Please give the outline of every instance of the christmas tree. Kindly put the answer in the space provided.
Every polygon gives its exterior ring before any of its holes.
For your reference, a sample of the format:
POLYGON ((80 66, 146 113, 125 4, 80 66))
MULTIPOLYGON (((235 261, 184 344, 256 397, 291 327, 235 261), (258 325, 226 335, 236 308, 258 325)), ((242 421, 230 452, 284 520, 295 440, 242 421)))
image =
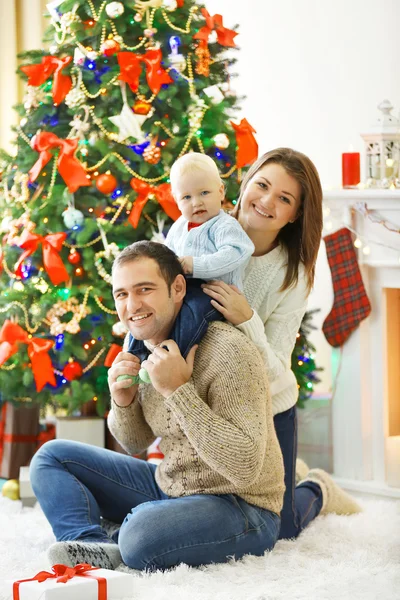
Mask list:
POLYGON ((306 402, 311 396, 314 389, 314 385, 320 381, 315 372, 322 371, 322 367, 317 367, 315 361, 315 348, 308 337, 311 331, 317 328, 311 322, 313 315, 320 310, 315 309, 306 312, 304 316, 298 333, 296 337, 296 341, 291 360, 291 367, 296 377, 299 392, 297 404, 298 408, 304 408, 306 402))
POLYGON ((107 370, 120 347, 125 332, 114 311, 110 273, 113 259, 123 247, 141 238, 161 239, 179 212, 170 193, 168 174, 174 160, 193 149, 214 157, 226 186, 226 208, 237 198, 241 168, 253 163, 257 155, 257 145, 249 121, 232 122, 238 100, 229 83, 234 58, 227 56, 227 50, 235 46, 236 30, 227 28, 220 15, 211 16, 202 4, 193 0, 128 0, 119 3, 96 0, 54 0, 47 5, 52 20, 44 42, 50 49, 24 53, 19 71, 27 86, 23 103, 16 107, 21 120, 16 130, 16 156, 1 153, 2 178, 0 197, 2 243, 0 253, 1 282, 0 384, 3 400, 16 401, 29 398, 74 412, 88 401, 96 400, 99 414, 103 414, 108 402, 107 370))

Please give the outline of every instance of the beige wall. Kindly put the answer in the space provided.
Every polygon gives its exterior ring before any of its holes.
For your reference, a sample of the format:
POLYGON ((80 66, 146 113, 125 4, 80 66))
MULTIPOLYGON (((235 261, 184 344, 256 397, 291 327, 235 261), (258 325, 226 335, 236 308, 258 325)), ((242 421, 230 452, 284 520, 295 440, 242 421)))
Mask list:
POLYGON ((46 0, 0 0, 0 35, 1 43, 0 64, 0 147, 12 152, 11 142, 12 138, 11 126, 18 123, 18 117, 12 107, 16 103, 22 99, 25 87, 20 83, 16 74, 18 53, 30 49, 38 49, 43 47, 42 40, 44 30, 46 23, 42 15, 45 11, 46 0))

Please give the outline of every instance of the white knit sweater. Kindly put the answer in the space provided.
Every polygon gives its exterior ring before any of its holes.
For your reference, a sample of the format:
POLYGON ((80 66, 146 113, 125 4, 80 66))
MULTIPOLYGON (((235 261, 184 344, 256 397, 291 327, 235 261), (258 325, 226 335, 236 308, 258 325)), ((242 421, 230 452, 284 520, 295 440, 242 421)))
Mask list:
POLYGON ((299 270, 299 280, 297 285, 284 291, 279 291, 286 273, 287 253, 283 246, 278 246, 266 255, 251 258, 245 270, 244 283, 244 293, 253 311, 252 318, 237 327, 255 343, 261 354, 266 368, 271 390, 273 415, 284 412, 296 404, 298 396, 298 391, 296 379, 291 369, 291 355, 295 344, 296 336, 306 309, 308 292, 304 268, 301 264, 299 270))

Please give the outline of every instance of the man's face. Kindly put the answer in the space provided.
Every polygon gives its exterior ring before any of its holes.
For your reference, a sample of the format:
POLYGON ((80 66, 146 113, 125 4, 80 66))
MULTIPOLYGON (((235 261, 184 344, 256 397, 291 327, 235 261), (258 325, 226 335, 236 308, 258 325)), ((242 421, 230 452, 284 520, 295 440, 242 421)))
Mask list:
POLYGON ((113 294, 116 308, 119 318, 135 339, 147 341, 154 345, 158 344, 168 338, 170 331, 181 306, 186 290, 184 277, 179 274, 169 290, 167 284, 160 271, 157 263, 151 258, 138 258, 115 268, 113 275, 113 294))

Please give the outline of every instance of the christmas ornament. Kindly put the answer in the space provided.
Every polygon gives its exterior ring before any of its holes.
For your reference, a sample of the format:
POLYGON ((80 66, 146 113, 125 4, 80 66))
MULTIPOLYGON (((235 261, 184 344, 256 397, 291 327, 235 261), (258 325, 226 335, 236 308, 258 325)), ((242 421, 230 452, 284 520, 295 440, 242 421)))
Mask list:
POLYGON ((76 267, 74 274, 79 277, 83 277, 85 274, 85 272, 83 268, 79 267, 77 269, 76 267))
POLYGON ((134 7, 136 10, 142 13, 146 12, 148 9, 153 8, 157 9, 162 7, 163 3, 164 0, 136 0, 134 7))
POLYGON ((79 48, 75 48, 74 53, 74 64, 78 66, 83 66, 85 62, 86 58, 86 56, 79 48))
POLYGON ((53 1, 47 4, 46 5, 47 10, 50 15, 51 15, 52 19, 56 23, 60 21, 61 13, 58 9, 58 8, 62 3, 65 0, 51 0, 53 1))
POLYGON ((120 322, 115 323, 112 328, 112 334, 117 337, 124 337, 128 331, 124 324, 123 323, 119 321, 120 322))
POLYGON ((85 110, 84 118, 79 114, 75 114, 73 120, 69 124, 72 128, 69 135, 72 137, 78 137, 82 143, 85 139, 85 134, 89 131, 90 127, 89 120, 89 110, 86 106, 82 108, 85 110))
POLYGON ((68 229, 72 229, 74 227, 78 227, 82 225, 84 221, 84 216, 82 212, 72 207, 68 207, 62 214, 63 220, 65 225, 68 229))
POLYGON ((203 91, 211 100, 214 104, 218 104, 222 102, 224 100, 224 96, 220 89, 217 85, 213 85, 203 89, 203 91))
POLYGON ((79 322, 90 313, 90 309, 84 304, 80 304, 77 298, 71 297, 66 300, 58 302, 46 313, 46 320, 50 325, 50 333, 55 336, 62 334, 65 332, 72 334, 77 334, 80 330, 79 322), (72 313, 73 315, 69 322, 65 322, 60 321, 60 317, 61 317, 68 313, 72 313))
POLYGON ((143 153, 143 157, 145 161, 151 164, 156 164, 160 161, 161 157, 161 152, 160 148, 156 145, 157 143, 157 136, 155 136, 152 140, 149 146, 145 149, 143 153))
POLYGON ((323 324, 322 329, 327 340, 333 347, 338 347, 343 345, 354 330, 358 327, 359 323, 371 313, 371 305, 365 290, 359 266, 350 231, 346 228, 342 228, 334 233, 325 237, 327 256, 331 272, 334 291, 334 300, 333 307, 323 324))
POLYGON ((80 364, 72 359, 70 359, 70 360, 66 365, 63 370, 63 377, 69 381, 72 381, 81 377, 83 373, 83 370, 80 364))
POLYGON ((71 28, 73 24, 80 23, 81 21, 80 17, 74 12, 70 11, 72 12, 67 12, 61 15, 60 20, 61 28, 67 33, 71 33, 71 28))
POLYGON ((70 251, 70 255, 69 253, 68 258, 69 263, 74 265, 78 264, 81 260, 81 256, 73 247, 70 251))
POLYGON ((169 44, 172 52, 168 56, 168 58, 172 68, 176 69, 179 72, 183 72, 186 67, 186 61, 184 56, 179 53, 179 46, 181 42, 178 36, 171 36, 169 40, 169 44))
POLYGON ((202 75, 208 78, 210 73, 211 56, 208 48, 208 44, 200 43, 195 50, 195 54, 197 57, 197 61, 195 70, 197 74, 202 75))
POLYGON ((128 138, 132 138, 140 142, 144 141, 145 135, 141 129, 141 126, 148 117, 144 115, 135 114, 127 103, 124 103, 121 113, 118 115, 113 117, 109 117, 109 119, 119 130, 118 135, 118 141, 122 142, 128 138))
POLYGON ((149 113, 152 109, 152 105, 145 100, 143 99, 138 99, 135 103, 133 107, 133 110, 135 114, 144 115, 148 115, 149 113))
POLYGON ((230 143, 229 139, 227 135, 223 133, 215 135, 213 139, 216 147, 220 149, 227 149, 230 143))
POLYGON ((163 8, 165 8, 168 12, 172 12, 176 10, 178 6, 178 4, 176 0, 164 0, 163 3, 163 8))
POLYGON ((19 500, 20 498, 20 492, 19 481, 15 479, 11 479, 7 481, 3 484, 2 491, 2 496, 3 496, 10 499, 11 500, 19 500))
POLYGON ((105 40, 103 44, 101 46, 101 52, 106 56, 111 56, 116 53, 120 51, 120 44, 113 38, 114 39, 109 39, 105 40))
POLYGON ((188 118, 190 127, 192 130, 196 130, 200 128, 203 118, 204 114, 208 107, 204 100, 199 98, 197 95, 193 99, 194 103, 189 106, 188 111, 188 118))
POLYGON ((96 188, 102 193, 107 195, 113 193, 117 186, 117 179, 113 175, 109 174, 103 174, 96 178, 96 188))
POLYGON ((145 28, 143 32, 145 37, 147 38, 151 38, 157 33, 157 29, 155 28, 145 28))
POLYGON ((107 4, 105 8, 106 13, 109 17, 114 19, 120 17, 124 12, 124 5, 120 2, 112 2, 108 4, 107 4))
MULTIPOLYGON (((86 97, 84 93, 81 88, 83 80, 82 76, 82 72, 79 68, 78 73, 78 78, 74 87, 68 93, 65 98, 65 104, 70 108, 75 108, 86 103, 86 97)), ((71 133, 69 137, 73 137, 71 133)))
POLYGON ((210 34, 215 30, 217 37, 218 44, 228 47, 235 47, 234 39, 237 35, 236 31, 225 28, 223 24, 223 19, 221 15, 217 14, 212 17, 205 8, 201 8, 201 12, 207 24, 199 30, 192 38, 196 40, 200 40, 200 44, 206 46, 210 40, 210 34))
POLYGON ((25 95, 23 99, 24 108, 29 112, 33 108, 37 108, 40 104, 44 104, 45 102, 50 96, 46 91, 36 87, 28 85, 26 89, 25 95))

